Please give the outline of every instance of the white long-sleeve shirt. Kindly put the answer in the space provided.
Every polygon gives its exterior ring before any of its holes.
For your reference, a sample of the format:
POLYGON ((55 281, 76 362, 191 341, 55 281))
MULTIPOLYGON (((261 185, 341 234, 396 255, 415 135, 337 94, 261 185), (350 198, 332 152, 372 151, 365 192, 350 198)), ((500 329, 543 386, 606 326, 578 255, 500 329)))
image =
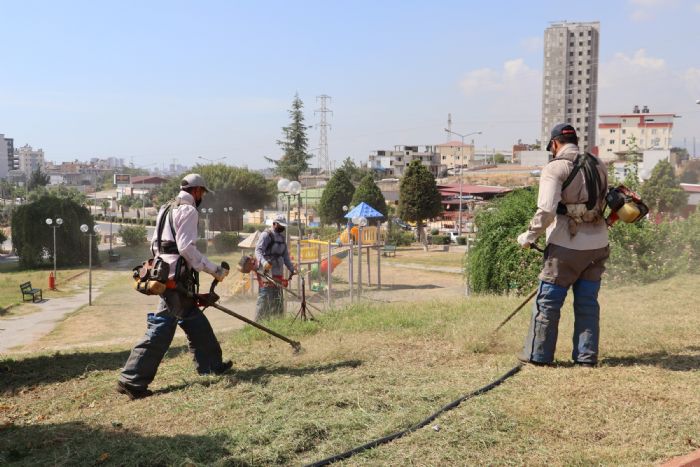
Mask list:
MULTIPOLYGON (((184 258, 188 266, 198 271, 204 271, 212 275, 218 267, 195 247, 198 236, 198 213, 193 196, 185 191, 180 191, 177 197, 180 201, 180 205, 172 209, 172 219, 175 232, 174 238, 167 218, 165 222, 160 241, 175 241, 180 254, 160 254, 161 258, 170 265, 170 271, 169 278, 173 278, 175 271, 175 264, 180 256, 184 258)), ((155 230, 151 242, 151 250, 157 255, 157 241, 158 226, 164 211, 163 206, 158 213, 155 230)))
MULTIPOLYGON (((544 167, 541 173, 537 205, 538 208, 529 225, 526 238, 529 243, 535 243, 538 237, 546 232, 546 242, 576 250, 589 250, 602 248, 608 245, 608 230, 605 221, 601 219, 597 222, 579 224, 577 234, 572 237, 569 232, 567 215, 557 214, 557 207, 560 201, 566 204, 585 203, 588 198, 583 172, 581 170, 562 194, 562 186, 574 167, 574 161, 579 152, 578 147, 573 144, 565 144, 558 152, 555 158, 544 167)), ((607 190, 607 172, 603 162, 599 161, 599 174, 601 178, 601 191, 598 198, 598 206, 602 211, 605 207, 605 194, 607 190)))

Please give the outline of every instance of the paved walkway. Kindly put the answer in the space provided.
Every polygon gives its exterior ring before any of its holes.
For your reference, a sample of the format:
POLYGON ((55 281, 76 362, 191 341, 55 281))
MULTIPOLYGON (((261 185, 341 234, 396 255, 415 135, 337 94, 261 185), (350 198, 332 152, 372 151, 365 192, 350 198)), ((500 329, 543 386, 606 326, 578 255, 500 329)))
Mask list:
MULTIPOLYGON (((0 352, 4 352, 13 347, 28 344, 51 332, 59 322, 63 319, 65 315, 74 311, 87 304, 89 292, 87 290, 72 297, 49 299, 41 303, 35 303, 41 310, 21 317, 0 319, 0 352)), ((100 291, 93 288, 93 300, 98 296, 100 291)))

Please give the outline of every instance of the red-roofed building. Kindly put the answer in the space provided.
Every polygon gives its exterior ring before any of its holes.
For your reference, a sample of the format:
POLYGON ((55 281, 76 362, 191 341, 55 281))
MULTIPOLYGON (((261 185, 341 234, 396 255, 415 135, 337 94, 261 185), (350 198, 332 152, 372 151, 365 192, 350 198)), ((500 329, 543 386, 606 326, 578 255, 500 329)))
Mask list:
MULTIPOLYGON (((462 224, 470 222, 473 217, 474 208, 478 204, 484 204, 484 202, 513 191, 508 188, 497 186, 462 184, 461 188, 462 200, 461 206, 462 210, 462 224)), ((442 202, 444 211, 441 217, 441 227, 450 230, 457 230, 460 206, 460 183, 454 183, 452 184, 438 185, 437 187, 442 197, 442 202)))
POLYGON ((633 113, 599 115, 598 133, 599 145, 598 143, 599 155, 603 160, 615 160, 619 154, 626 153, 633 144, 641 151, 653 149, 662 149, 669 150, 671 145, 673 121, 677 116, 671 113, 650 113, 646 106, 640 111, 638 106, 634 106, 633 113))

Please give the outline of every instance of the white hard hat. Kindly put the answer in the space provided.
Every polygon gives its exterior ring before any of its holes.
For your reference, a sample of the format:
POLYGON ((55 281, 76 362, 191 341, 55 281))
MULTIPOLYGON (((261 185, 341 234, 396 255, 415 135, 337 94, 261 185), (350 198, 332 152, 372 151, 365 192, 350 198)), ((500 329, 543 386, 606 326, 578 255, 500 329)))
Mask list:
POLYGON ((276 223, 284 227, 288 226, 287 225, 287 221, 285 217, 286 216, 280 215, 275 216, 272 220, 272 223, 276 223))

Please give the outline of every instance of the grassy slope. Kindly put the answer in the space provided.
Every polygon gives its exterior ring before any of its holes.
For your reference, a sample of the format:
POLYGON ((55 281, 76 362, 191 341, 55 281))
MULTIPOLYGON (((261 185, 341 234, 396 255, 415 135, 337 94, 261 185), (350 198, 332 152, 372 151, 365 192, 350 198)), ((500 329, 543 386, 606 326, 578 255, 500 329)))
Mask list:
MULTIPOLYGON (((195 377, 183 341, 175 341, 152 387, 158 396, 132 403, 113 392, 115 378, 128 353, 128 348, 98 348, 76 353, 26 355, 0 362, 0 463, 15 461, 19 465, 70 464, 227 464, 234 465, 297 464, 317 460, 413 424, 449 401, 496 378, 514 365, 528 317, 524 311, 508 324, 495 343, 485 337, 519 300, 484 296, 460 303, 436 303, 354 308, 325 317, 322 324, 278 322, 274 326, 302 341, 307 352, 293 357, 288 346, 250 329, 220 335, 225 354, 234 358, 236 372, 220 377, 195 377)), ((595 370, 573 368, 567 363, 570 352, 571 313, 567 309, 560 325, 559 365, 554 368, 527 368, 496 390, 466 403, 438 419, 440 432, 427 428, 347 461, 346 465, 553 464, 648 464, 692 450, 700 441, 700 347, 696 340, 700 319, 690 283, 697 278, 686 276, 648 286, 603 291, 603 366, 595 370)))

